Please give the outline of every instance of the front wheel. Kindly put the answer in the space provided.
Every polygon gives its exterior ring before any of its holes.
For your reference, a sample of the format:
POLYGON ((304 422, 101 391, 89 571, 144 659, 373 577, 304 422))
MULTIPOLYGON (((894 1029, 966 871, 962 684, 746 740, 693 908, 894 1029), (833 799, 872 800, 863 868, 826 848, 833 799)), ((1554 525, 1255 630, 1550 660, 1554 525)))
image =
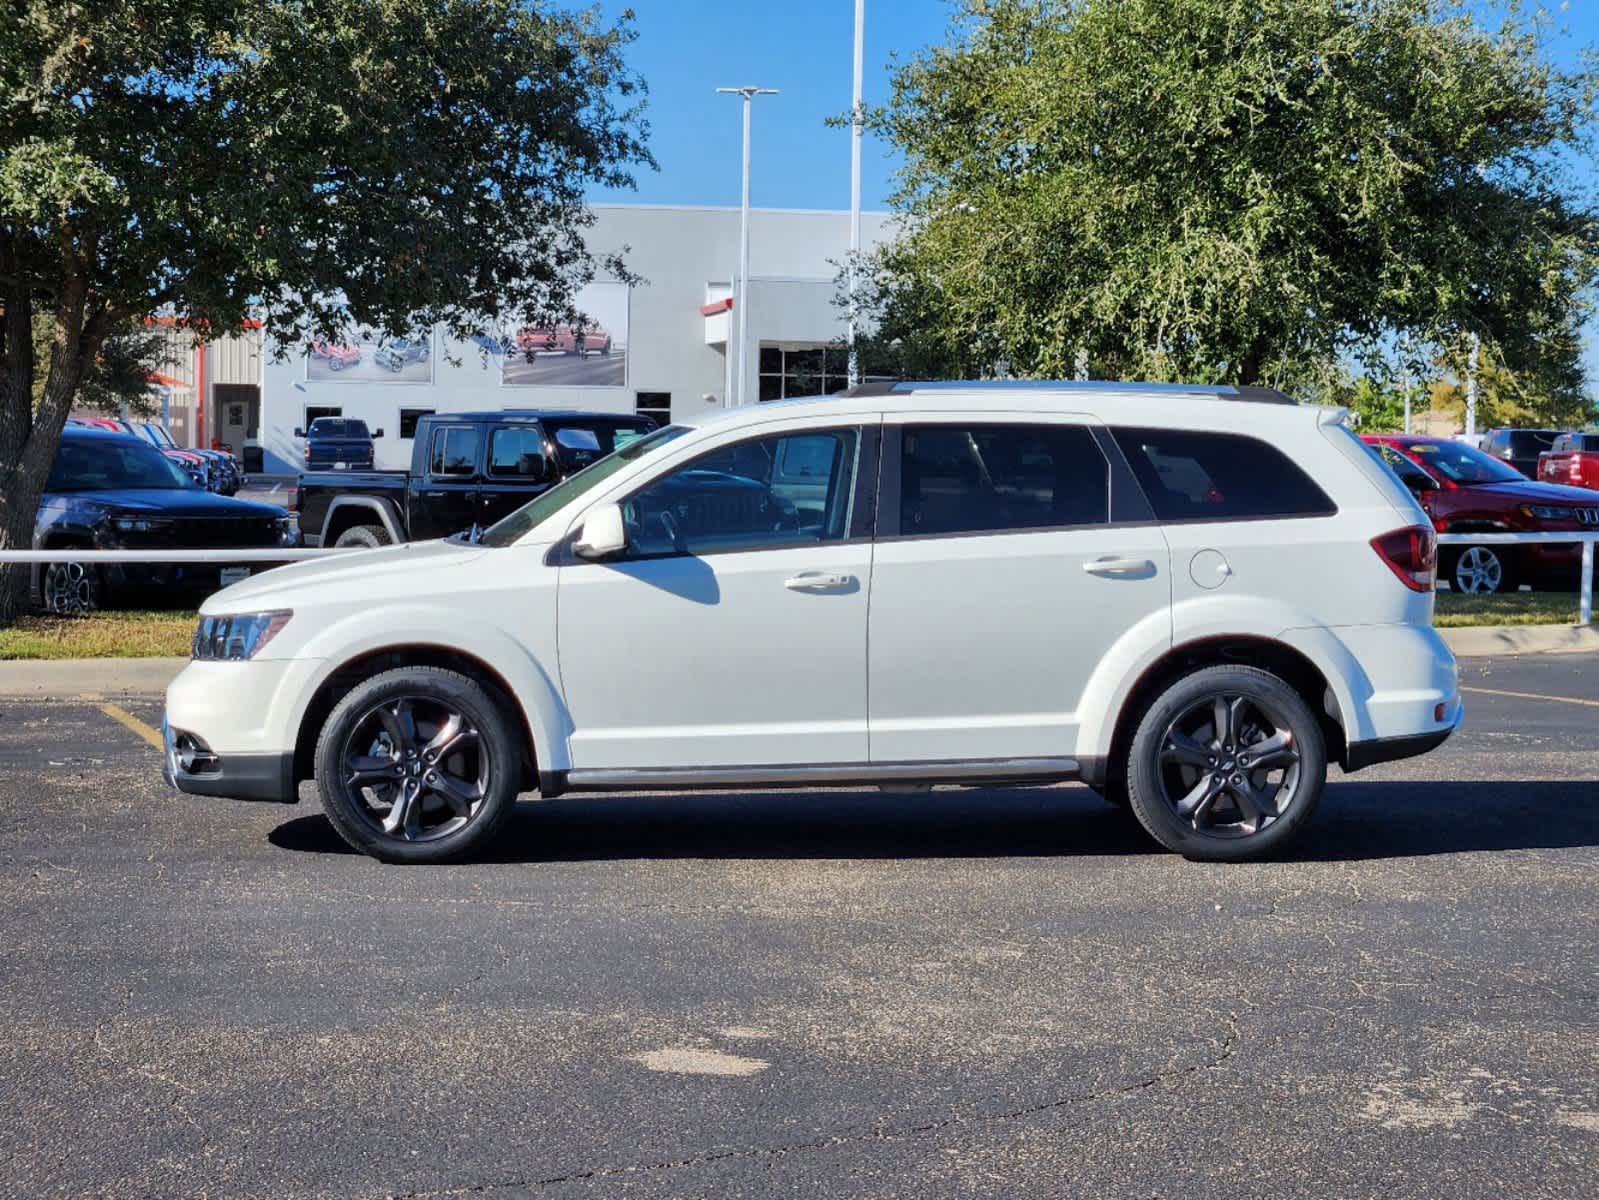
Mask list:
POLYGON ((53 615, 73 615, 93 612, 100 608, 103 595, 98 569, 94 566, 75 562, 50 563, 43 571, 40 581, 40 596, 42 607, 53 615))
POLYGON ((440 668, 414 667, 387 671, 357 686, 334 708, 321 732, 316 751, 316 777, 326 815, 350 846, 387 863, 434 863, 460 859, 481 848, 499 832, 511 815, 518 791, 523 755, 516 727, 501 700, 468 676, 440 668))
POLYGON ((1194 860, 1241 861, 1265 857, 1288 843, 1309 820, 1322 795, 1327 767, 1325 740, 1320 725, 1304 699, 1280 678, 1256 668, 1220 666, 1200 669, 1170 685, 1142 715, 1128 757, 1129 799, 1140 824, 1161 844, 1194 860))
POLYGON ((1467 594, 1493 594, 1515 591, 1519 586, 1507 546, 1472 545, 1449 554, 1444 561, 1444 573, 1454 591, 1467 594))

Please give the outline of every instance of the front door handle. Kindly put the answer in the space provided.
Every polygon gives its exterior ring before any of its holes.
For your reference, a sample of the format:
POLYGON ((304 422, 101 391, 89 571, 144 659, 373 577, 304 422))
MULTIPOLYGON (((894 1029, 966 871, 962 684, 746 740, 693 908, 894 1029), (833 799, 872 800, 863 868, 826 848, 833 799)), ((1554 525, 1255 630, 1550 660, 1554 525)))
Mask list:
POLYGON ((853 588, 856 582, 855 577, 845 574, 815 571, 800 573, 785 580, 784 586, 791 591, 818 592, 838 591, 853 588))
POLYGON ((1103 576, 1132 575, 1152 575, 1157 567, 1152 560, 1144 558, 1104 557, 1085 562, 1083 568, 1089 574, 1103 576))

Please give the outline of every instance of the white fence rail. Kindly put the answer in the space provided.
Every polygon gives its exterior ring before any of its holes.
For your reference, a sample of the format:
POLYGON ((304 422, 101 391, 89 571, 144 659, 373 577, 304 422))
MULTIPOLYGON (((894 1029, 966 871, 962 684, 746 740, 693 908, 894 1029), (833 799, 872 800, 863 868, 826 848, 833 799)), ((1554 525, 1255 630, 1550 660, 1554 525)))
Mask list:
MULTIPOLYGON (((50 550, 0 551, 0 563, 39 564, 67 561, 83 563, 282 563, 358 551, 364 547, 291 548, 285 547, 260 547, 237 549, 161 550, 99 550, 64 548, 50 550)), ((1599 538, 1598 531, 1589 533, 1481 533, 1443 534, 1437 538, 1441 545, 1581 544, 1582 548, 1580 576, 1580 621, 1587 625, 1593 621, 1595 545, 1599 538)))

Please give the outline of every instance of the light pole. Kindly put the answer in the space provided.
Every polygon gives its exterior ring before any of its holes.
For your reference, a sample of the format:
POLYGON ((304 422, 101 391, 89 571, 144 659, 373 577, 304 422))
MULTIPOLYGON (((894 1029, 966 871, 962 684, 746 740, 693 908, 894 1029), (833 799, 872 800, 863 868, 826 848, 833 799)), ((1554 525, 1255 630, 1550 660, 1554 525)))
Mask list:
POLYGON ((744 86, 716 88, 717 93, 741 96, 743 103, 743 158, 739 272, 735 301, 738 346, 737 350, 736 405, 742 407, 746 401, 746 368, 748 313, 748 276, 749 254, 751 113, 753 96, 778 94, 776 89, 744 86))
POLYGON ((861 247, 861 162, 863 131, 862 122, 865 0, 856 0, 855 7, 851 141, 851 182, 850 261, 848 273, 848 377, 851 388, 861 382, 856 342, 857 326, 856 274, 858 257, 861 247))

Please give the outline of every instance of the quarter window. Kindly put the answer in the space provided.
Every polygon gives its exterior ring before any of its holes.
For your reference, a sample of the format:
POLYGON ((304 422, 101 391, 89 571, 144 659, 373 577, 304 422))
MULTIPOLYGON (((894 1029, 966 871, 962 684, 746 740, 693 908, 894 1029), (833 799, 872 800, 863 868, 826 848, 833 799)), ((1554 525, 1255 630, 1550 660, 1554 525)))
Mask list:
POLYGON ((478 430, 471 426, 449 426, 434 430, 430 460, 430 474, 445 476, 469 476, 473 474, 477 457, 479 438, 478 430))
POLYGON ((704 454, 634 493, 623 505, 632 554, 637 557, 784 548, 840 540, 848 535, 860 437, 856 429, 770 436, 742 442, 704 454))
POLYGON ((906 426, 902 433, 900 531, 905 536, 1008 531, 1106 524, 1109 517, 1109 467, 1090 431, 1081 425, 982 424, 906 426))
POLYGON ((1197 431, 1122 428, 1112 431, 1159 520, 1168 522, 1309 517, 1333 515, 1338 510, 1329 497, 1305 472, 1278 449, 1260 439, 1239 435, 1197 431))

